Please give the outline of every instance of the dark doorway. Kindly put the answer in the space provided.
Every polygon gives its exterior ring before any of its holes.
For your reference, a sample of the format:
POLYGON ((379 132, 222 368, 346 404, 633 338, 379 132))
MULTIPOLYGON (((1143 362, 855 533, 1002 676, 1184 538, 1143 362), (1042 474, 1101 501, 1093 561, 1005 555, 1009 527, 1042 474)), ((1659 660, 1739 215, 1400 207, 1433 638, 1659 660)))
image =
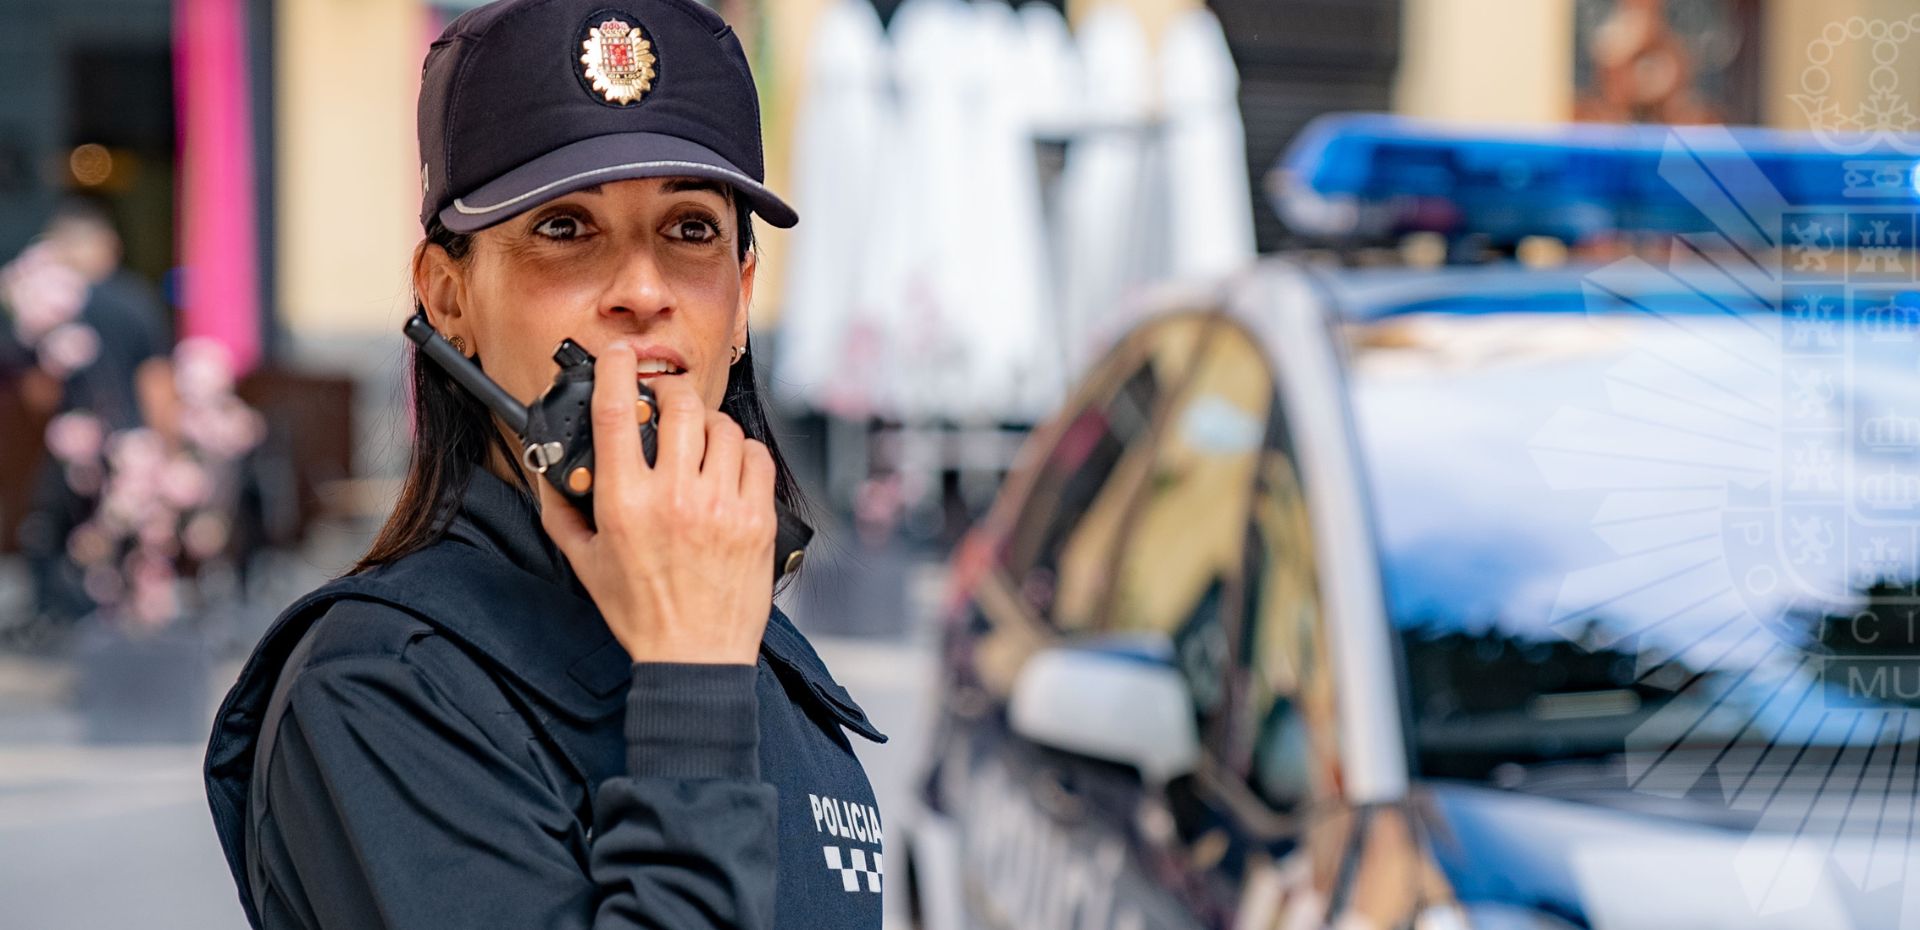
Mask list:
POLYGON ((1268 253, 1288 245, 1288 233, 1265 195, 1265 174, 1306 122, 1327 112, 1390 110, 1393 84, 1400 57, 1400 0, 1210 0, 1209 5, 1219 17, 1240 75, 1240 107, 1245 128, 1258 250, 1268 253))
POLYGON ((85 156, 69 159, 67 183, 77 190, 97 195, 110 206, 125 242, 127 266, 153 284, 162 285, 174 261, 174 153, 176 136, 171 52, 165 45, 77 44, 68 52, 67 70, 66 147, 69 154, 84 145, 103 147, 107 165, 89 164, 85 156))

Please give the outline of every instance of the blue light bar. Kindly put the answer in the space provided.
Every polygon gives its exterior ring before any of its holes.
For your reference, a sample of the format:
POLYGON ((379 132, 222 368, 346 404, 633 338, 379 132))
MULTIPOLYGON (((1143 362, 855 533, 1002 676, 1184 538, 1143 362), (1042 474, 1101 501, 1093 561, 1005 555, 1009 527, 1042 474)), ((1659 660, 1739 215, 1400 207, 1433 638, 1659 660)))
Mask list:
MULTIPOLYGON (((1325 116, 1308 125, 1269 175, 1268 189, 1277 210, 1296 232, 1345 240, 1381 240, 1412 232, 1435 232, 1454 238, 1479 236, 1508 245, 1528 236, 1549 236, 1574 244, 1619 234, 1675 234, 1716 230, 1715 224, 1659 173, 1660 164, 1674 138, 1675 126, 1588 124, 1523 129, 1473 129, 1376 114, 1325 116)), ((1920 207, 1920 158, 1888 146, 1848 155, 1827 149, 1812 134, 1730 126, 1722 136, 1688 136, 1684 150, 1739 204, 1767 203, 1782 196, 1788 204, 1814 209, 1920 207), (1764 178, 1774 191, 1738 190, 1742 176, 1764 178)), ((1920 135, 1898 137, 1906 152, 1920 152, 1920 135)))

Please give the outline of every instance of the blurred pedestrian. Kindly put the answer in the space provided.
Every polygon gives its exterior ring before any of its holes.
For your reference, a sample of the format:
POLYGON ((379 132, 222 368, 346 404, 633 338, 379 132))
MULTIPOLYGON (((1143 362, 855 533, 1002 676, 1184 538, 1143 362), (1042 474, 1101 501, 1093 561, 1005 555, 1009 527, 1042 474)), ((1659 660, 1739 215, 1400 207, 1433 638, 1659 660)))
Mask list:
MULTIPOLYGON (((57 206, 30 254, 15 264, 22 277, 68 275, 76 278, 83 294, 77 313, 62 319, 16 321, 13 341, 29 350, 20 389, 36 416, 67 423, 86 422, 91 429, 64 432, 98 437, 146 425, 165 437, 178 435, 178 401, 174 386, 166 311, 148 285, 136 274, 122 267, 123 243, 108 212, 97 201, 75 197, 57 206)), ((19 542, 29 564, 35 592, 34 615, 26 632, 41 637, 65 629, 96 606, 85 590, 81 570, 68 551, 69 535, 90 516, 98 501, 100 478, 69 469, 60 449, 48 447, 36 479, 32 503, 19 529, 19 542)))

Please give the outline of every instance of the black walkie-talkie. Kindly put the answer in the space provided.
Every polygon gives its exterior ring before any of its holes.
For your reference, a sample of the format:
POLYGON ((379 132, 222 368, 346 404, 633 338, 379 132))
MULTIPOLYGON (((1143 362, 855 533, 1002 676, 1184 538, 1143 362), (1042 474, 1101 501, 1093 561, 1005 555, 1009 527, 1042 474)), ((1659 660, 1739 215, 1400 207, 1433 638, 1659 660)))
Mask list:
MULTIPOLYGON (((521 439, 523 463, 538 473, 593 524, 594 453, 590 410, 594 380, 594 358, 571 339, 563 339, 553 356, 559 369, 551 386, 529 406, 524 406, 439 334, 421 313, 414 314, 404 326, 405 335, 452 378, 486 404, 521 439)), ((798 567, 814 530, 776 501, 777 529, 773 567, 775 581, 798 567)), ((638 383, 637 422, 647 463, 654 464, 657 451, 658 407, 650 387, 638 383)))

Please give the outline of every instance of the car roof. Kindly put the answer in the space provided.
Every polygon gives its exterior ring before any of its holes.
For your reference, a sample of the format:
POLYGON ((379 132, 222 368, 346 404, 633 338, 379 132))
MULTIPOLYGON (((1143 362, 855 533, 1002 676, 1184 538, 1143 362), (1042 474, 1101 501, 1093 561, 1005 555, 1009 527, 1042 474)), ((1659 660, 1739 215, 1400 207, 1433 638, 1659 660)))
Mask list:
POLYGON ((1311 273, 1341 319, 1351 322, 1363 322, 1412 313, 1490 314, 1503 313, 1688 312, 1721 314, 1771 311, 1774 306, 1714 266, 1661 269, 1646 263, 1578 264, 1543 269, 1511 263, 1430 268, 1385 267, 1353 269, 1315 268, 1311 273))

